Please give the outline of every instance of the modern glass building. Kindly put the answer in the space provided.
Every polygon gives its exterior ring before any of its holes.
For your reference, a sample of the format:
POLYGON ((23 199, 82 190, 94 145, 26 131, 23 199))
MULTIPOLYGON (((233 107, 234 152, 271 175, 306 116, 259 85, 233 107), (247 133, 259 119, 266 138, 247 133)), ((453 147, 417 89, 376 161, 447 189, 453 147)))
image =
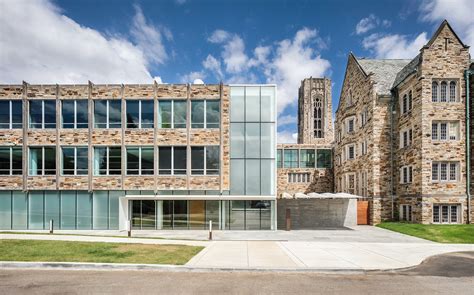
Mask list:
POLYGON ((86 230, 127 229, 129 225, 134 229, 207 229, 211 220, 214 229, 231 230, 271 230, 276 228, 275 200, 276 196, 276 87, 272 85, 185 85, 178 84, 118 85, 0 85, 0 230, 48 229, 50 220, 54 221, 55 229, 77 229, 86 230))

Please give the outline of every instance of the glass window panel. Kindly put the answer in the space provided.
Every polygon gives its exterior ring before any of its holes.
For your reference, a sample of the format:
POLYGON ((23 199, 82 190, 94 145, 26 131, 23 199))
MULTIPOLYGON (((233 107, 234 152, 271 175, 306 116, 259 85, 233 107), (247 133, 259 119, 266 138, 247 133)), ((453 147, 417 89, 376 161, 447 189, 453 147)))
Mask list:
POLYGON ((215 175, 219 174, 220 164, 219 166, 220 161, 219 156, 219 146, 207 146, 206 149, 206 174, 209 175, 215 175))
POLYGON ((158 128, 171 128, 171 111, 172 105, 171 107, 172 102, 170 101, 159 101, 158 106, 158 114, 159 112, 158 119, 158 128))
POLYGON ((229 229, 236 230, 244 230, 245 228, 245 201, 228 201, 227 203, 229 207, 229 209, 226 215, 228 216, 228 223, 229 229))
POLYGON ((126 149, 127 165, 127 175, 138 175, 140 171, 139 170, 140 163, 139 152, 139 148, 137 147, 129 147, 126 149))
POLYGON ((56 101, 54 100, 45 100, 44 103, 44 128, 56 128, 56 101))
POLYGON ((131 206, 132 211, 131 222, 132 229, 141 229, 141 200, 131 200, 132 208, 131 206))
POLYGON ((11 229, 11 222, 12 200, 12 196, 11 198, 12 192, 10 191, 0 191, 0 229, 7 229, 7 230, 11 229))
POLYGON ((329 149, 318 149, 317 152, 317 168, 331 168, 332 166, 332 151, 329 149))
POLYGON ((274 158, 275 156, 275 136, 274 123, 262 123, 261 126, 261 158, 274 158))
POLYGON ((11 154, 11 148, 9 147, 0 147, 0 175, 9 175, 11 172, 10 166, 11 154))
POLYGON ((90 193, 82 191, 78 191, 77 194, 77 229, 91 229, 92 227, 92 197, 90 193))
POLYGON ((61 229, 76 229, 76 191, 61 191, 61 229))
POLYGON ((107 148, 105 147, 95 147, 94 150, 94 175, 106 175, 107 173, 107 148))
POLYGON ((54 191, 46 191, 44 192, 45 204, 45 214, 44 218, 45 222, 45 229, 49 229, 49 226, 50 220, 53 220, 53 228, 55 229, 59 229, 60 227, 60 196, 58 192, 54 191))
POLYGON ((10 101, 6 100, 1 100, 0 103, 0 129, 10 129, 10 101))
POLYGON ((245 160, 241 160, 231 159, 230 166, 230 191, 231 195, 244 195, 245 193, 245 160))
POLYGON ((188 201, 184 200, 174 200, 173 222, 173 227, 176 228, 187 228, 188 226, 188 210, 187 206, 188 201))
POLYGON ((42 100, 31 100, 30 102, 29 100, 30 124, 30 128, 42 128, 42 121, 43 123, 42 114, 42 109, 43 107, 42 100))
POLYGON ((79 147, 77 148, 76 149, 76 174, 79 175, 87 175, 88 173, 88 158, 89 160, 88 152, 88 148, 86 147, 79 147))
POLYGON ((202 200, 191 200, 193 201, 189 201, 189 225, 191 229, 205 229, 206 221, 206 201, 202 200))
POLYGON ((204 173, 204 147, 191 147, 191 174, 196 175, 203 175, 204 173))
POLYGON ((245 215, 245 219, 246 229, 249 230, 259 230, 260 228, 260 211, 262 206, 263 208, 266 204, 260 201, 244 201, 246 202, 245 215))
POLYGON ((163 203, 163 227, 164 229, 168 229, 172 228, 173 224, 173 201, 171 200, 164 200, 163 203))
POLYGON ((11 114, 12 128, 15 129, 22 128, 23 117, 22 102, 23 101, 17 100, 13 100, 11 103, 12 110, 11 114))
POLYGON ((261 121, 264 122, 274 122, 275 120, 275 87, 269 86, 262 86, 261 89, 261 121))
POLYGON ((231 122, 244 122, 245 120, 244 116, 245 112, 244 113, 245 107, 245 87, 231 87, 230 100, 230 118, 231 122))
POLYGON ((245 141, 246 157, 249 158, 260 158, 260 123, 246 123, 245 130, 246 138, 245 136, 245 141))
POLYGON ((185 175, 186 173, 186 166, 187 162, 186 158, 186 147, 174 147, 174 154, 173 163, 174 165, 173 174, 178 175, 185 175))
POLYGON ((80 100, 76 100, 76 128, 88 128, 88 101, 84 99, 80 100))
POLYGON ((191 127, 194 128, 204 128, 204 100, 195 100, 191 101, 191 127))
POLYGON ((315 166, 315 150, 313 149, 301 149, 300 152, 300 168, 314 168, 315 166))
POLYGON ((121 128, 121 100, 109 100, 109 128, 121 128))
POLYGON ((27 229, 27 194, 19 191, 13 191, 13 195, 12 198, 13 202, 12 209, 13 207, 12 216, 12 229, 27 229))
POLYGON ((159 147, 159 154, 158 158, 159 162, 159 174, 166 175, 172 174, 171 173, 171 147, 159 147))
POLYGON ((126 103, 126 112, 127 128, 139 128, 139 100, 127 100, 126 103))
POLYGON ((259 122, 260 120, 260 87, 246 87, 245 102, 245 120, 248 122, 259 122))
POLYGON ((97 128, 107 128, 107 100, 95 100, 94 103, 94 127, 97 128))
POLYGON ((187 101, 183 100, 176 100, 174 101, 173 102, 173 123, 174 123, 173 127, 176 128, 186 128, 187 101))
POLYGON ((284 168, 298 168, 298 150, 296 149, 288 149, 284 150, 284 168))
POLYGON ((261 162, 261 194, 264 195, 275 195, 275 164, 274 160, 266 159, 262 159, 261 162))
POLYGON ((108 211, 109 213, 108 206, 108 191, 95 191, 93 194, 93 229, 108 229, 108 211))
POLYGON ((244 132, 245 128, 245 124, 243 123, 231 123, 230 130, 230 136, 231 158, 244 158, 245 156, 244 151, 245 153, 245 134, 244 132))
POLYGON ((154 128, 154 101, 152 100, 142 100, 141 103, 141 128, 154 128))
POLYGON ((251 159, 253 160, 246 160, 245 174, 245 188, 246 186, 245 194, 248 195, 260 195, 260 187, 261 183, 260 172, 260 160, 255 160, 251 159))
POLYGON ((155 229, 156 225, 156 205, 154 200, 142 200, 141 203, 141 223, 142 229, 155 229))
POLYGON ((109 174, 112 175, 120 175, 121 173, 121 148, 119 147, 109 147, 109 174))
POLYGON ((153 147, 142 147, 141 154, 141 174, 144 175, 153 175, 154 173, 154 151, 153 147))
POLYGON ((277 152, 277 168, 282 168, 283 166, 283 161, 282 163, 283 157, 283 151, 280 149, 278 149, 277 152))
POLYGON ((205 228, 208 229, 209 227, 209 221, 213 220, 212 221, 213 225, 213 229, 218 229, 219 227, 219 211, 220 207, 219 205, 220 201, 216 201, 212 200, 214 201, 205 201, 205 206, 206 210, 205 214, 206 218, 206 224, 205 228))
POLYGON ((75 106, 75 101, 73 100, 63 100, 62 103, 62 108, 61 112, 62 116, 62 128, 73 128, 75 127, 74 123, 75 119, 74 110, 75 106))
POLYGON ((119 229, 119 201, 120 197, 124 196, 124 192, 122 191, 109 191, 109 229, 114 230, 115 228, 115 230, 119 229))
POLYGON ((75 148, 73 147, 63 147, 62 150, 63 151, 62 158, 63 163, 62 164, 62 174, 65 175, 73 175, 75 174, 74 167, 75 166, 74 162, 75 148))
POLYGON ((40 147, 32 147, 30 148, 29 167, 29 175, 35 176, 36 175, 41 175, 42 173, 43 167, 43 163, 42 148, 40 147))
POLYGON ((45 147, 44 150, 44 175, 52 175, 56 174, 56 148, 54 147, 45 147))
POLYGON ((206 101, 206 128, 219 128, 220 116, 220 100, 210 100, 206 101))
POLYGON ((43 220, 44 209, 43 204, 43 191, 33 191, 29 193, 29 207, 28 205, 29 217, 28 219, 29 223, 28 228, 31 229, 44 229, 43 220))

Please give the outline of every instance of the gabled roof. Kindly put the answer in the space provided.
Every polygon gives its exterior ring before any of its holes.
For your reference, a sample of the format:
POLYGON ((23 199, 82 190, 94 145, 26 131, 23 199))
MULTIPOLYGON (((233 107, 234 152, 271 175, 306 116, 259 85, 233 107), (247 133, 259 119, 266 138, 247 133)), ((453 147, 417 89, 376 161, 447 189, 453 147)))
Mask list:
POLYGON ((465 48, 469 48, 469 46, 465 45, 462 41, 458 36, 451 26, 448 22, 447 20, 444 20, 439 27, 435 33, 429 41, 423 48, 427 48, 431 46, 433 42, 437 39, 438 36, 444 28, 446 26, 450 29, 453 34, 457 39, 461 45, 465 48))
POLYGON ((421 61, 421 54, 418 54, 415 58, 408 63, 401 71, 397 73, 396 77, 392 86, 392 88, 395 88, 409 76, 413 73, 416 72, 419 65, 421 61))
POLYGON ((407 59, 374 59, 356 58, 357 61, 366 74, 373 74, 372 79, 376 83, 374 87, 377 94, 384 95, 390 95, 393 86, 396 79, 399 74, 411 61, 407 59))

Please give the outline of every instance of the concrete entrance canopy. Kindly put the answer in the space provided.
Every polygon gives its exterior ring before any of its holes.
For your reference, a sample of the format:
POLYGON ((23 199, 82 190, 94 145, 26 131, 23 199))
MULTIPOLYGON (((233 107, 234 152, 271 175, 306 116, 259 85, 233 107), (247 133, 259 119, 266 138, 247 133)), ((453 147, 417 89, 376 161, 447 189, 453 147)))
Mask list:
POLYGON ((282 193, 280 197, 280 199, 358 199, 362 197, 356 195, 345 193, 316 193, 312 192, 307 194, 301 193, 297 193, 293 195, 286 193, 282 193))

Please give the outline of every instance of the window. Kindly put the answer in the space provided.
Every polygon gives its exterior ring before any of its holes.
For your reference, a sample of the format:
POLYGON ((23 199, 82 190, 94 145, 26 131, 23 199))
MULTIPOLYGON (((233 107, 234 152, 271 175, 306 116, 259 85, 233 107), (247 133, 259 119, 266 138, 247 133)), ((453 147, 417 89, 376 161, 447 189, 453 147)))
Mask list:
POLYGON ((29 102, 30 120, 30 128, 41 129, 52 128, 56 128, 56 100, 32 100, 29 102))
POLYGON ((94 147, 94 175, 98 176, 99 175, 121 175, 121 147, 94 147))
POLYGON ((362 127, 366 125, 367 123, 368 112, 367 108, 363 108, 365 109, 361 112, 360 117, 360 126, 362 127))
POLYGON ((94 118, 95 128, 121 128, 121 100, 94 100, 94 118))
POLYGON ((159 174, 164 175, 185 175, 186 173, 187 162, 186 147, 159 147, 159 154, 158 158, 159 164, 159 174))
POLYGON ((317 138, 323 138, 323 129, 324 131, 323 124, 323 107, 322 98, 320 97, 316 97, 314 103, 314 137, 317 138))
POLYGON ((186 128, 187 102, 186 100, 160 100, 158 103, 158 128, 186 128))
POLYGON ((296 149, 285 149, 284 152, 284 168, 298 168, 298 150, 296 149))
POLYGON ((62 175, 88 175, 88 158, 89 160, 88 151, 88 147, 62 147, 62 175))
POLYGON ((439 89, 438 82, 433 81, 432 84, 432 102, 438 102, 439 98, 438 97, 438 91, 439 89))
POLYGON ((354 132, 354 123, 355 119, 353 117, 346 119, 346 131, 348 134, 354 132))
POLYGON ((154 128, 154 100, 126 100, 126 120, 127 120, 126 124, 127 128, 154 128))
POLYGON ((413 133, 412 129, 406 129, 400 133, 400 148, 404 148, 410 146, 412 143, 413 137, 413 133))
POLYGON ((361 196, 366 197, 368 196, 368 172, 366 171, 362 171, 360 175, 361 189, 361 196))
POLYGON ((0 129, 18 129, 22 128, 22 100, 0 100, 0 129))
POLYGON ((310 173, 288 173, 288 182, 291 183, 307 183, 311 182, 310 173))
POLYGON ((351 160, 355 159, 355 146, 353 145, 350 145, 346 146, 346 158, 347 160, 351 160))
POLYGON ((219 175, 219 146, 207 146, 205 147, 191 147, 191 175, 219 175))
POLYGON ((413 179, 413 167, 411 166, 403 166, 400 171, 401 171, 400 176, 400 183, 404 184, 411 183, 412 183, 413 179))
POLYGON ((4 147, 0 147, 0 175, 22 175, 22 147, 8 147, 2 146, 4 147))
POLYGON ((459 180, 459 162, 433 162, 432 165, 432 182, 455 182, 459 180))
POLYGON ((447 82, 443 81, 442 83, 441 81, 440 98, 440 102, 447 102, 447 82))
POLYGON ((355 194, 355 174, 348 174, 347 177, 347 193, 354 194, 355 194))
POLYGON ((126 171, 127 175, 154 175, 154 151, 153 147, 126 147, 126 154, 127 164, 126 171))
POLYGON ((278 149, 277 152, 277 168, 282 168, 283 166, 282 160, 283 156, 282 150, 280 149, 278 149))
POLYGON ((323 169, 332 167, 332 150, 328 149, 318 149, 317 152, 317 166, 315 166, 319 169, 323 168, 323 169))
POLYGON ((83 99, 81 100, 62 100, 61 106, 62 122, 62 128, 88 128, 88 101, 83 99))
POLYGON ((191 128, 219 128, 220 116, 220 100, 192 100, 191 103, 191 128))
POLYGON ((456 91, 456 82, 452 81, 449 84, 449 102, 456 102, 457 98, 456 91))
POLYGON ((361 144, 361 153, 362 155, 366 155, 367 153, 367 142, 365 141, 364 140, 361 144))
POLYGON ((432 140, 437 141, 455 140, 459 140, 459 122, 432 122, 432 140))
POLYGON ((458 204, 434 204, 433 207, 433 223, 453 224, 458 223, 459 223, 459 214, 461 206, 458 204))
POLYGON ((409 91, 409 92, 403 95, 403 98, 401 104, 401 108, 402 114, 406 114, 411 111, 412 107, 412 91, 409 91))
POLYGON ((400 205, 400 220, 403 221, 412 221, 412 207, 413 206, 404 204, 405 205, 400 205))
POLYGON ((29 175, 33 176, 40 175, 56 175, 56 147, 30 147, 29 158, 29 175))
POLYGON ((313 149, 301 149, 300 152, 300 163, 299 167, 302 168, 314 168, 315 166, 315 150, 313 149))

